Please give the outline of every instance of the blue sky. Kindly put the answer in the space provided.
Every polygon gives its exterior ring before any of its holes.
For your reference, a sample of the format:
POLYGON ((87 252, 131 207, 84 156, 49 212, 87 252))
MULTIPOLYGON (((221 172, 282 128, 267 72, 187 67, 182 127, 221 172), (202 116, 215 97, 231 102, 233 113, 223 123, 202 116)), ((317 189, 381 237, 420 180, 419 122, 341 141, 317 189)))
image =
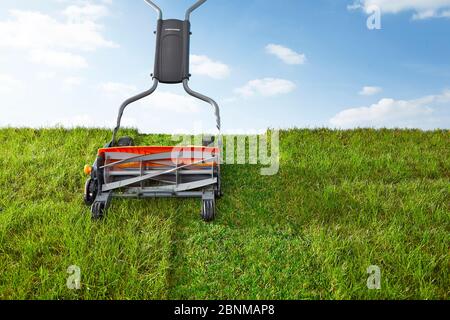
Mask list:
MULTIPOLYGON (((256 0, 210 0, 192 15, 192 70, 191 87, 216 99, 221 106, 224 132, 254 132, 267 128, 316 127, 415 127, 425 129, 450 128, 450 0, 356 0, 286 0, 278 1, 256 0), (381 29, 369 30, 365 21, 375 13, 373 5, 381 14, 381 29)), ((120 0, 1 0, 0 9, 0 126, 33 126, 76 125, 113 127, 121 100, 150 87, 153 68, 156 14, 143 0, 130 1, 120 0)), ((214 131, 214 115, 210 107, 187 96, 180 86, 161 85, 156 95, 128 108, 124 120, 125 125, 137 127, 144 132, 183 132, 214 131)), ((181 18, 194 0, 155 0, 163 9, 165 18, 181 18)))

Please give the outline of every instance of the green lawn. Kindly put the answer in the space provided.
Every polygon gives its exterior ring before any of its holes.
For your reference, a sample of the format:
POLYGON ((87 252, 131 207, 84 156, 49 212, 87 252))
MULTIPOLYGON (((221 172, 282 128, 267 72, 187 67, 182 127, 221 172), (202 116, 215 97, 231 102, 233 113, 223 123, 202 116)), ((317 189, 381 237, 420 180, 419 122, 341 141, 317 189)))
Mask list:
MULTIPOLYGON (((88 208, 81 202, 85 178, 82 171, 84 165, 93 162, 96 150, 109 140, 110 132, 105 130, 23 129, 1 129, 0 137, 0 299, 230 299, 449 299, 450 189, 450 131, 358 130, 354 131, 294 130, 281 133, 281 161, 279 174, 271 177, 260 176, 260 166, 223 166, 223 186, 225 195, 218 203, 219 216, 214 223, 206 224, 199 218, 200 200, 115 200, 106 219, 100 222, 91 221, 88 208), (71 264, 81 267, 82 290, 74 291, 66 287, 67 269, 71 264), (368 290, 366 269, 371 265, 379 265, 382 273, 382 290, 368 290)), ((136 131, 127 130, 141 144, 170 144, 170 136, 140 136, 136 131)))

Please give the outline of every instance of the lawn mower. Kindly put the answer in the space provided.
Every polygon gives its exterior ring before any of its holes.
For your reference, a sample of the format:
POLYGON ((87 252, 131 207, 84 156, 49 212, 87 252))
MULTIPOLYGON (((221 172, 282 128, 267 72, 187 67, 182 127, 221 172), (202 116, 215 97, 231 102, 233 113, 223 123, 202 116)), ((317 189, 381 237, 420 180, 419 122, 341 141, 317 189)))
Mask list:
POLYGON ((153 85, 149 90, 128 99, 120 107, 116 126, 113 131, 112 140, 103 148, 98 151, 96 160, 92 166, 85 166, 85 173, 90 176, 85 185, 84 198, 85 204, 91 206, 92 219, 100 219, 104 217, 113 197, 132 198, 187 197, 197 197, 202 199, 201 217, 208 222, 213 220, 216 215, 215 201, 221 194, 220 171, 220 152, 222 143, 220 133, 221 125, 219 105, 212 99, 192 90, 189 86, 190 75, 189 70, 190 42, 191 30, 190 17, 193 12, 208 0, 199 0, 186 11, 185 20, 163 19, 162 11, 153 1, 143 0, 158 12, 158 18, 156 34, 156 49, 153 79, 153 85), (159 83, 170 84, 182 84, 188 94, 210 104, 214 108, 219 135, 216 143, 214 136, 204 137, 202 146, 177 147, 135 146, 132 137, 116 138, 121 125, 121 119, 127 106, 154 93, 159 83))

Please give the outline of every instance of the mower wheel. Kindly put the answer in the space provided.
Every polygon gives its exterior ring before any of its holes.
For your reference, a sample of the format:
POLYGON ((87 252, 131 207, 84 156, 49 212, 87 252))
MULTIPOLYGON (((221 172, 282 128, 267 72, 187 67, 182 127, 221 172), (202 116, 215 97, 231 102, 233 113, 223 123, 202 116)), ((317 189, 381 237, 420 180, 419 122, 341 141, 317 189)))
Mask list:
POLYGON ((101 202, 94 202, 91 208, 91 212, 92 214, 91 216, 93 220, 100 220, 104 217, 105 213, 105 203, 101 202))
POLYGON ((215 200, 207 199, 209 200, 203 200, 202 203, 202 210, 201 215, 202 219, 206 222, 212 222, 215 218, 216 215, 215 200))
POLYGON ((120 147, 123 147, 134 146, 134 142, 132 138, 130 137, 122 137, 118 140, 118 144, 116 144, 120 147))
POLYGON ((89 178, 86 182, 85 186, 84 195, 84 201, 87 206, 91 206, 93 203, 95 199, 97 191, 96 190, 96 186, 95 181, 91 178, 89 178))

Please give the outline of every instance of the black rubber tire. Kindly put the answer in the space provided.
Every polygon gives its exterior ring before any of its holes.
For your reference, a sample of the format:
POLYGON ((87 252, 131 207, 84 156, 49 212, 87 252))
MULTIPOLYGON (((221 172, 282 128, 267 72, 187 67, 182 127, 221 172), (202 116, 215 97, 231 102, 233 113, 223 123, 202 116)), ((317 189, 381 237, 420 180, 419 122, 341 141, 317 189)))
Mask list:
POLYGON ((202 209, 201 216, 204 222, 211 222, 215 220, 216 214, 215 200, 203 200, 202 203, 202 209))
POLYGON ((104 218, 105 212, 105 204, 102 202, 94 202, 94 203, 91 208, 91 212, 92 214, 91 216, 93 220, 100 220, 104 218))
POLYGON ((134 140, 130 137, 123 137, 119 138, 117 145, 120 147, 123 147, 134 146, 134 140))
POLYGON ((84 202, 87 206, 91 206, 94 202, 97 192, 96 188, 96 184, 94 180, 91 178, 89 178, 86 182, 84 192, 84 202))
POLYGON ((218 199, 222 197, 223 195, 220 170, 220 164, 216 164, 218 165, 214 168, 214 176, 217 177, 217 185, 215 189, 215 195, 216 199, 218 199))

